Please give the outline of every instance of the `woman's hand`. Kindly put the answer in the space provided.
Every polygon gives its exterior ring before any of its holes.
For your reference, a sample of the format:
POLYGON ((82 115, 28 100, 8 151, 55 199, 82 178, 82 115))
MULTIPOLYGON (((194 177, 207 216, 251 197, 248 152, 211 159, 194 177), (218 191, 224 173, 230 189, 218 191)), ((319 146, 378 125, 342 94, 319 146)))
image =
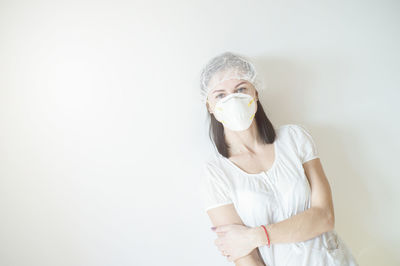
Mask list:
POLYGON ((229 224, 227 225, 222 225, 217 227, 214 231, 218 234, 218 238, 214 242, 215 244, 224 256, 227 256, 228 261, 235 261, 239 258, 248 255, 251 251, 257 247, 256 240, 252 228, 241 224, 229 224))

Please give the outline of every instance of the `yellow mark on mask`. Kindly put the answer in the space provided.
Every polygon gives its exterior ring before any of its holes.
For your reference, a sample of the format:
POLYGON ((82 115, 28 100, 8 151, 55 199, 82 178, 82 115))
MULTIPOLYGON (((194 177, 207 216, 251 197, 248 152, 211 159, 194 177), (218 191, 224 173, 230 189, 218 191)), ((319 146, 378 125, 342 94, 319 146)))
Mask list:
POLYGON ((219 107, 216 108, 221 111, 223 110, 223 109, 219 107))
POLYGON ((254 118, 253 117, 256 115, 254 113, 250 118, 250 120, 254 118))
POLYGON ((249 107, 253 102, 253 100, 251 100, 248 104, 249 107))

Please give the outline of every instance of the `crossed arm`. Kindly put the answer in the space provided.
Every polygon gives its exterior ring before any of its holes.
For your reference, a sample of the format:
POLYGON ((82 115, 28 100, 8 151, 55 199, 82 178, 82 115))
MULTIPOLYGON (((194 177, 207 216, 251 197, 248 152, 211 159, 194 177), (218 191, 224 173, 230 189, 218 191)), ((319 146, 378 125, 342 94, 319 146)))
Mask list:
MULTIPOLYGON (((241 219, 237 213, 235 209, 233 204, 228 204, 222 206, 211 209, 207 212, 210 218, 213 225, 217 226, 229 224, 239 224, 244 225, 241 219)), ((257 248, 254 248, 251 253, 234 261, 236 266, 266 266, 262 259, 257 248)))
MULTIPOLYGON (((303 167, 311 187, 311 207, 305 211, 279 222, 274 224, 266 225, 268 232, 271 244, 278 243, 287 243, 303 241, 313 238, 325 232, 332 230, 335 222, 332 195, 329 183, 323 169, 319 157, 304 163, 303 167)), ((232 204, 228 204, 212 209, 207 212, 214 226, 229 224, 243 224, 235 209, 232 204)), ((256 247, 250 254, 235 261, 235 265, 242 266, 253 266, 264 265, 256 247)), ((259 227, 254 227, 251 231, 255 240, 255 247, 267 245, 267 241, 263 228, 259 227)))

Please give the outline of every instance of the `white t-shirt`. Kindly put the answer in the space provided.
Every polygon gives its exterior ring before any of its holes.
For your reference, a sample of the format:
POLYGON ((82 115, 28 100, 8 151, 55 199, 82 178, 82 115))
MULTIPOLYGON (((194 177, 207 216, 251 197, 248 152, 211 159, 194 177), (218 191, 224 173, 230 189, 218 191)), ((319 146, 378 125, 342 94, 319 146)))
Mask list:
MULTIPOLYGON (((274 142, 275 154, 275 160, 269 170, 255 174, 247 173, 221 154, 217 153, 205 162, 202 177, 202 187, 204 207, 204 211, 223 205, 233 203, 236 210, 245 225, 252 227, 279 222, 304 211, 311 207, 311 189, 302 164, 308 161, 319 157, 317 149, 312 137, 304 126, 293 124, 285 124, 276 129, 276 138, 274 142)), ((263 260, 269 266, 339 266, 359 266, 350 250, 336 232, 332 230, 309 240, 301 242, 271 244, 270 248, 266 246, 258 247, 263 260)))

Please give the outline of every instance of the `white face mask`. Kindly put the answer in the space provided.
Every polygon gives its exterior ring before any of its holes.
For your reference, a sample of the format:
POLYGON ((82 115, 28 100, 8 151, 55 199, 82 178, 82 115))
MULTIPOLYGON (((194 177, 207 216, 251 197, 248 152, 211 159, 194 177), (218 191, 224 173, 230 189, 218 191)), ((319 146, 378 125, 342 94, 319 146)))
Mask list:
POLYGON ((256 107, 255 102, 253 97, 247 94, 241 93, 233 93, 218 101, 215 107, 214 114, 216 118, 219 122, 223 123, 224 126, 233 131, 241 131, 245 130, 249 128, 253 120, 256 111, 256 107))

